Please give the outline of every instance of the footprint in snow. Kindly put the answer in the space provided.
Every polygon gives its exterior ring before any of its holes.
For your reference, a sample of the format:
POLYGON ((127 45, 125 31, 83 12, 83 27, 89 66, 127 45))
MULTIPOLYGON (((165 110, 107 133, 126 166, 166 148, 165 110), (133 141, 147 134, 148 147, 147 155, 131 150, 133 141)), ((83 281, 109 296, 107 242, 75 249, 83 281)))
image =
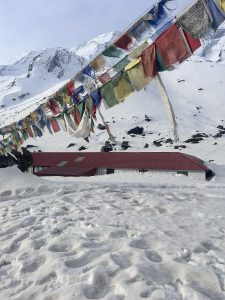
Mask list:
POLYGON ((114 231, 110 233, 110 238, 117 239, 127 237, 127 232, 124 230, 117 230, 119 231, 114 231))
POLYGON ((162 258, 158 253, 153 250, 147 250, 149 251, 145 251, 145 255, 151 262, 160 263, 162 262, 162 258))
POLYGON ((29 260, 24 262, 22 267, 21 269, 21 273, 25 273, 24 274, 28 273, 32 273, 36 271, 40 266, 44 264, 46 260, 45 256, 41 256, 37 257, 33 258, 35 259, 31 259, 29 260))
POLYGON ((130 267, 131 265, 130 261, 124 256, 122 254, 118 253, 112 253, 110 256, 114 263, 120 267, 122 269, 126 269, 130 267))
POLYGON ((148 249, 150 248, 149 245, 146 240, 142 239, 137 239, 132 241, 131 241, 129 245, 131 246, 129 247, 140 249, 148 249))
POLYGON ((110 281, 108 275, 104 269, 102 268, 98 268, 100 269, 95 270, 90 279, 90 284, 85 285, 83 288, 83 293, 87 299, 101 299, 105 297, 111 291, 110 286, 110 281))

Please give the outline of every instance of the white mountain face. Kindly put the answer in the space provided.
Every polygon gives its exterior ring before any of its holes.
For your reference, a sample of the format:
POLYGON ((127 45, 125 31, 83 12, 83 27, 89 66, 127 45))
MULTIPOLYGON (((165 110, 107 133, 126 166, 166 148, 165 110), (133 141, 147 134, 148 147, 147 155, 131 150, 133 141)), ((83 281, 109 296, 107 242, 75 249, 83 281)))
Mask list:
POLYGON ((11 107, 42 93, 55 85, 70 79, 90 60, 104 49, 108 43, 116 37, 119 33, 109 32, 111 33, 101 35, 90 41, 70 50, 63 48, 51 48, 43 50, 34 50, 20 57, 8 65, 4 65, 0 66, 0 104, 2 108, 11 107))
POLYGON ((222 24, 216 33, 212 34, 212 36, 205 40, 204 46, 202 50, 202 56, 207 59, 216 62, 225 63, 225 24, 222 24))
POLYGON ((104 50, 107 45, 119 35, 119 32, 108 32, 110 33, 102 34, 91 40, 85 43, 80 44, 78 47, 70 49, 74 52, 79 56, 80 56, 88 60, 90 60, 96 56, 104 50))

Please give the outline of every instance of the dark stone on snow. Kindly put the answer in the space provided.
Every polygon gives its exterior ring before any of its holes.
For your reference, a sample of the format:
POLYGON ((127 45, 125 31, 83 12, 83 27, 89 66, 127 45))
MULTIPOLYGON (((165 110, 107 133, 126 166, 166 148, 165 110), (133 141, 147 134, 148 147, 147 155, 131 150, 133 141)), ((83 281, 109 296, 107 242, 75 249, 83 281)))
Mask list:
POLYGON ((178 145, 174 146, 174 149, 185 149, 187 147, 184 145, 178 145))
POLYGON ((184 142, 187 143, 197 144, 204 139, 202 138, 191 138, 187 140, 184 142))
POLYGON ((219 133, 223 135, 225 134, 225 130, 220 130, 219 133))
POLYGON ((79 151, 83 151, 87 149, 85 146, 81 146, 79 149, 79 151))
POLYGON ((173 140, 170 138, 169 138, 164 142, 167 143, 173 144, 173 140))
POLYGON ((132 146, 129 145, 129 141, 123 141, 121 145, 121 148, 124 150, 126 150, 132 146))
POLYGON ((145 116, 145 121, 147 122, 151 122, 152 121, 146 114, 145 116))
POLYGON ((28 144, 26 147, 26 149, 36 148, 38 146, 30 145, 28 144))
POLYGON ((162 146, 162 141, 160 140, 156 141, 153 141, 153 144, 158 147, 162 146))
POLYGON ((223 130, 225 130, 224 126, 222 125, 218 125, 217 128, 223 130))
POLYGON ((16 158, 16 159, 10 155, 6 156, 0 156, 0 168, 5 168, 9 166, 16 165, 17 165, 19 169, 23 172, 27 171, 29 167, 33 162, 32 154, 25 148, 22 148, 23 152, 23 153, 13 150, 11 151, 12 153, 16 158))
POLYGON ((145 149, 149 148, 149 144, 147 142, 144 147, 145 149))
POLYGON ((101 130, 106 130, 106 129, 105 125, 99 124, 98 124, 97 128, 101 130))
POLYGON ((101 152, 109 152, 113 151, 113 147, 111 143, 108 141, 106 141, 104 146, 101 148, 101 152))
POLYGON ((218 133, 212 137, 216 138, 221 138, 222 136, 222 134, 220 132, 218 133))
POLYGON ((207 138, 210 137, 206 134, 204 133, 198 133, 194 135, 192 135, 192 138, 205 138, 203 137, 207 138))
POLYGON ((76 145, 75 143, 71 143, 66 147, 69 148, 70 148, 76 145))
POLYGON ((144 130, 144 129, 145 128, 141 127, 138 126, 128 131, 129 136, 130 135, 133 134, 138 135, 142 135, 144 130))

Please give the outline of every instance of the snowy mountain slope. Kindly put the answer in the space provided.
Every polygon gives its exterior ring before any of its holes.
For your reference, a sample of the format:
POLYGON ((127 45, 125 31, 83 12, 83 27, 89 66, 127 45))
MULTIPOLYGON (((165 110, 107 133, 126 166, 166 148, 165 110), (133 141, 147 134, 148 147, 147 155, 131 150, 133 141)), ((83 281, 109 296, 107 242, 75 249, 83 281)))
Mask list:
POLYGON ((85 62, 85 59, 78 56, 75 53, 63 48, 50 48, 42 51, 29 53, 27 56, 9 66, 4 66, 0 67, 0 104, 3 108, 17 105, 32 98, 62 82, 71 78, 80 70, 85 62))
POLYGON ((119 32, 110 32, 106 34, 102 34, 89 41, 85 43, 80 44, 79 46, 71 49, 71 51, 75 52, 78 56, 84 57, 85 59, 90 60, 95 57, 105 49, 107 45, 119 35, 119 32))
POLYGON ((225 24, 222 24, 215 34, 213 34, 209 39, 205 41, 205 44, 203 48, 202 55, 204 57, 209 60, 216 62, 225 63, 225 24))
POLYGON ((91 59, 103 50, 110 41, 116 37, 119 33, 110 32, 110 33, 101 35, 90 41, 70 50, 63 48, 53 48, 37 51, 32 51, 15 60, 9 65, 0 66, 0 108, 12 107, 30 99, 33 100, 33 97, 38 95, 60 83, 73 77, 84 66, 87 61, 91 59))

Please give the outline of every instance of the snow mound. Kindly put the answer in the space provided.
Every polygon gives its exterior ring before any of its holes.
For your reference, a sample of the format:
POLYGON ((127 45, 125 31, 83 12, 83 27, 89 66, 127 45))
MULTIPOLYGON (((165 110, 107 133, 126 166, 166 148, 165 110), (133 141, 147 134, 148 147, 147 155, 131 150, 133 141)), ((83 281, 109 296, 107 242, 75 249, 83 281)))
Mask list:
POLYGON ((9 195, 16 191, 20 189, 36 187, 44 182, 45 181, 29 173, 23 173, 15 166, 12 167, 5 168, 1 169, 0 167, 0 199, 5 195, 9 195))

